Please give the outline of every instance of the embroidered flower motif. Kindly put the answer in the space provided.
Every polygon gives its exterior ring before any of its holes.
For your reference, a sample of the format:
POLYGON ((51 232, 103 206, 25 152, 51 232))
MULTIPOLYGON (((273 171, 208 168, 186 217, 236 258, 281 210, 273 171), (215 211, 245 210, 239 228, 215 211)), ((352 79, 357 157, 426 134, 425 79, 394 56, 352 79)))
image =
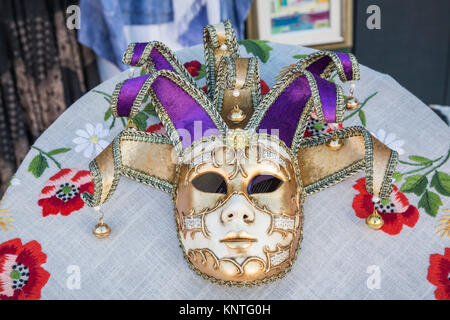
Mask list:
POLYGON ((392 133, 386 134, 386 132, 382 129, 378 129, 376 133, 377 134, 371 133, 381 142, 382 142, 391 149, 397 151, 399 155, 405 154, 404 153, 404 149, 402 149, 403 144, 404 145, 405 141, 403 140, 396 140, 396 134, 392 133))
POLYGON ((269 92, 270 90, 269 86, 267 84, 264 80, 260 79, 261 92, 262 96, 263 96, 269 92))
POLYGON ((21 184, 21 180, 18 178, 14 176, 13 176, 11 180, 10 181, 10 185, 13 186, 19 186, 21 184))
POLYGON ((74 151, 79 152, 84 151, 83 153, 84 157, 88 158, 92 158, 97 156, 102 150, 108 146, 108 142, 101 139, 108 136, 109 130, 103 127, 103 123, 99 123, 94 127, 92 124, 88 123, 85 126, 85 130, 81 129, 77 130, 76 133, 79 136, 73 139, 73 143, 77 144, 74 151))
POLYGON ((419 219, 419 212, 417 208, 411 205, 405 195, 394 185, 389 201, 378 203, 374 203, 372 199, 372 195, 368 193, 365 187, 365 178, 360 178, 353 187, 353 188, 361 192, 354 197, 352 206, 358 218, 365 219, 376 209, 378 213, 383 217, 384 224, 380 230, 381 230, 391 235, 397 235, 402 229, 403 225, 413 228, 419 219))
POLYGON ((326 133, 334 130, 343 128, 343 127, 342 123, 338 124, 339 123, 331 123, 323 124, 319 121, 316 113, 314 109, 308 122, 304 135, 304 137, 308 137, 326 133))
POLYGON ((446 248, 444 255, 436 254, 430 254, 430 265, 428 269, 427 280, 438 288, 434 291, 436 300, 450 300, 450 248, 446 248))
MULTIPOLYGON (((270 91, 270 88, 264 80, 260 79, 261 93, 262 97, 270 91)), ((207 93, 207 87, 206 85, 201 88, 205 93, 207 93)))
POLYGON ((43 217, 50 215, 56 215, 59 213, 64 216, 68 216, 73 212, 81 209, 84 205, 84 201, 82 200, 80 195, 84 192, 94 193, 94 187, 90 171, 73 169, 63 169, 50 178, 42 190, 37 204, 43 208, 43 217))
POLYGON ((51 274, 40 266, 46 262, 47 256, 41 250, 41 245, 36 241, 31 241, 23 246, 20 239, 16 238, 0 244, 0 300, 37 300, 41 298, 41 289, 45 286, 51 274))
POLYGON ((191 60, 193 61, 186 62, 184 65, 192 77, 197 77, 199 74, 200 69, 201 71, 201 64, 200 62, 196 60, 191 60))
POLYGON ((160 121, 159 123, 151 125, 146 129, 146 132, 154 133, 167 134, 167 132, 164 127, 162 123, 160 121))

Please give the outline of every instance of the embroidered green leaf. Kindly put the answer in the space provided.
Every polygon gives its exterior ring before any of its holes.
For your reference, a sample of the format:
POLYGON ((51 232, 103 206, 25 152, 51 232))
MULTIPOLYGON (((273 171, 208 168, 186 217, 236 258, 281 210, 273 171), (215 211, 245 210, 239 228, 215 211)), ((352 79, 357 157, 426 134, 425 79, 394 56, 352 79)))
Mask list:
POLYGON ((146 72, 145 68, 141 68, 140 72, 140 76, 147 74, 147 70, 146 72))
POLYGON ((314 122, 314 126, 313 124, 315 130, 320 131, 324 128, 324 124, 317 122, 315 124, 314 122))
POLYGON ((413 193, 419 196, 424 192, 427 186, 428 182, 427 176, 418 174, 419 175, 414 175, 406 177, 406 181, 402 184, 401 191, 404 192, 409 193, 413 193))
POLYGON ((37 178, 38 178, 42 175, 45 170, 45 169, 49 167, 47 159, 40 153, 38 155, 33 158, 29 165, 28 170, 30 172, 37 178))
POLYGON ((253 55, 258 57, 263 63, 267 62, 270 56, 270 51, 274 49, 267 44, 268 40, 241 40, 237 42, 244 46, 247 52, 253 54, 253 55))
POLYGON ((47 153, 49 155, 55 155, 63 153, 65 153, 71 150, 71 148, 60 148, 52 150, 47 153))
POLYGON ((108 107, 104 115, 104 121, 106 121, 111 117, 112 113, 111 108, 108 107))
POLYGON ((440 171, 436 171, 431 181, 430 186, 435 188, 439 193, 445 196, 450 197, 450 176, 446 173, 440 171))
POLYGON ((199 72, 199 73, 195 78, 195 80, 199 80, 205 77, 206 75, 206 67, 203 63, 199 72))
POLYGON ((111 95, 105 92, 98 90, 92 90, 92 92, 101 94, 102 95, 108 98, 111 98, 111 95))
POLYGON ((144 107, 143 111, 148 114, 153 116, 158 117, 158 115, 153 104, 151 102, 149 103, 144 107))
POLYGON ((146 121, 148 118, 148 117, 145 113, 141 111, 132 119, 135 124, 136 124, 140 131, 141 130, 146 130, 146 121))
POLYGON ((422 163, 427 163, 433 161, 427 158, 422 156, 412 155, 411 156, 407 157, 411 160, 415 162, 422 163))
POLYGON ((391 200, 389 199, 382 199, 381 202, 384 206, 386 206, 390 204, 391 200))
POLYGON ((110 130, 114 127, 116 119, 117 118, 113 118, 111 124, 109 128, 110 130))
POLYGON ((293 58, 296 59, 302 59, 306 57, 308 55, 304 54, 297 54, 299 55, 294 55, 293 58))
POLYGON ((360 119, 363 126, 366 126, 366 118, 365 113, 361 110, 359 110, 358 115, 360 119))
POLYGON ((441 197, 440 199, 439 195, 433 192, 427 190, 420 199, 418 204, 419 208, 424 208, 427 213, 428 214, 434 217, 436 216, 439 208, 442 204, 441 197))
POLYGON ((395 181, 396 183, 397 181, 397 183, 401 181, 403 177, 403 174, 399 172, 394 172, 393 177, 395 181))

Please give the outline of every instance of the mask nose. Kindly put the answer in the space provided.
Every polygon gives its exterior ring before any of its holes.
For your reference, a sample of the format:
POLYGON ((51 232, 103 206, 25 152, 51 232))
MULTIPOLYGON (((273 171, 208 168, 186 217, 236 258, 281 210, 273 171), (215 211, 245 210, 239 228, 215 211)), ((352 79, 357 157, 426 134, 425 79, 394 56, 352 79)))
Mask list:
POLYGON ((221 214, 221 220, 225 225, 234 224, 243 224, 241 223, 249 224, 253 223, 255 218, 254 209, 244 196, 240 194, 236 194, 231 197, 223 207, 221 214))

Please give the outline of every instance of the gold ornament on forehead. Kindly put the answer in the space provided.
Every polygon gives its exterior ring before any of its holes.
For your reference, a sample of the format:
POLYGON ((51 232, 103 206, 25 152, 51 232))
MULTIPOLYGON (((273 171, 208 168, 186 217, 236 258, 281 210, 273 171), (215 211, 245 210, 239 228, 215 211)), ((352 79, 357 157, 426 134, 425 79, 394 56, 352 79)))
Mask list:
POLYGON ((236 149, 243 149, 249 145, 250 139, 250 135, 247 130, 239 129, 233 129, 229 130, 226 136, 226 141, 228 145, 236 149))

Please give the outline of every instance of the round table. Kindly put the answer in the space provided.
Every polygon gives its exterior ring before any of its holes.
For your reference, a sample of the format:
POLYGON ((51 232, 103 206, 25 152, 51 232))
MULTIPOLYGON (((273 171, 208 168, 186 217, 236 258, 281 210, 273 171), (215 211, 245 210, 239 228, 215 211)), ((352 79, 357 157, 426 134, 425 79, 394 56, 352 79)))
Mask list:
MULTIPOLYGON (((112 233, 109 238, 100 240, 93 236, 92 230, 98 219, 98 212, 84 204, 79 197, 79 192, 90 188, 88 164, 124 127, 124 122, 110 116, 108 98, 116 84, 129 76, 127 71, 101 84, 74 103, 37 140, 13 178, 0 206, 0 268, 4 257, 28 256, 29 273, 0 274, 0 279, 16 280, 26 294, 18 297, 50 299, 336 299, 426 299, 445 298, 445 286, 439 278, 440 261, 450 261, 450 213, 444 212, 450 208, 449 155, 450 129, 428 107, 389 76, 361 66, 361 79, 357 84, 355 94, 362 103, 360 110, 347 112, 344 126, 363 125, 380 140, 399 152, 401 161, 395 173, 398 196, 405 195, 410 205, 419 209, 419 221, 398 221, 402 230, 396 235, 369 229, 352 208, 353 200, 361 193, 353 187, 363 174, 358 174, 335 186, 308 197, 305 204, 304 237, 298 258, 291 271, 282 279, 266 285, 248 288, 226 287, 208 282, 189 269, 178 242, 170 195, 122 177, 114 196, 102 208, 112 233), (52 196, 66 197, 66 207, 55 208, 48 200, 48 191, 55 186, 62 192, 52 196)), ((259 55, 261 77, 270 87, 281 67, 296 62, 298 58, 314 51, 308 48, 271 43, 260 43, 258 49, 248 53, 245 45, 240 45, 241 56, 259 55)), ((204 61, 202 45, 178 51, 178 57, 183 63, 193 60, 204 61)), ((141 127, 160 122, 150 111, 141 115, 141 127)), ((0 287, 0 298, 6 298, 12 292, 0 287)), ((200 70, 198 84, 203 87, 205 80, 200 70)), ((341 83, 346 95, 350 85, 341 83)))

